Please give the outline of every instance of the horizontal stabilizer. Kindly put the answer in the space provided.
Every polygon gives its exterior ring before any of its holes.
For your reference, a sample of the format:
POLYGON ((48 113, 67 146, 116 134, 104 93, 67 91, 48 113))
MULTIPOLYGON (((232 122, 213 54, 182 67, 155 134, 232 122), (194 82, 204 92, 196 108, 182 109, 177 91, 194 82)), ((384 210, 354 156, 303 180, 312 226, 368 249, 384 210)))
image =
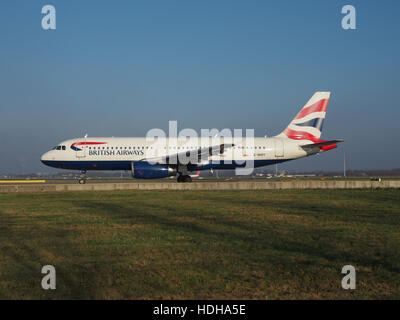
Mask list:
POLYGON ((342 139, 338 139, 336 140, 332 140, 326 141, 310 144, 303 145, 300 147, 304 148, 319 147, 330 145, 331 145, 342 142, 344 142, 344 140, 342 139))

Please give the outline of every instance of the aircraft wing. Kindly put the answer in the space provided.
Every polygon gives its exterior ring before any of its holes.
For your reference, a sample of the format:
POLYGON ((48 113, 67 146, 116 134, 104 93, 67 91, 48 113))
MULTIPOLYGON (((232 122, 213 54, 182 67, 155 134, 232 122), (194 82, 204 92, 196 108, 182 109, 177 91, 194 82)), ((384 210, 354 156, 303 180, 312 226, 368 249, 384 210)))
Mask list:
POLYGON ((176 165, 181 164, 179 159, 187 159, 189 163, 181 163, 185 165, 190 163, 195 164, 200 163, 202 160, 207 159, 211 156, 219 155, 224 153, 225 149, 232 148, 235 144, 229 144, 226 143, 222 144, 208 147, 200 148, 196 150, 189 150, 180 152, 170 155, 158 157, 148 158, 143 159, 143 161, 158 163, 162 163, 174 165, 175 163, 176 165))

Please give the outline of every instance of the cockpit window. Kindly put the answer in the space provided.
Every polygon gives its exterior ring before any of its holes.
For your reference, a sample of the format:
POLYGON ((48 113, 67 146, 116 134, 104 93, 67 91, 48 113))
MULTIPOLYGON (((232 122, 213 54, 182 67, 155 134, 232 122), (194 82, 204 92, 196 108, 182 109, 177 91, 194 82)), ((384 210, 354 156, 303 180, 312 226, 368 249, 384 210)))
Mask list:
POLYGON ((57 150, 61 150, 61 146, 57 146, 56 149, 57 150))
POLYGON ((66 150, 66 146, 62 146, 62 150, 66 150))

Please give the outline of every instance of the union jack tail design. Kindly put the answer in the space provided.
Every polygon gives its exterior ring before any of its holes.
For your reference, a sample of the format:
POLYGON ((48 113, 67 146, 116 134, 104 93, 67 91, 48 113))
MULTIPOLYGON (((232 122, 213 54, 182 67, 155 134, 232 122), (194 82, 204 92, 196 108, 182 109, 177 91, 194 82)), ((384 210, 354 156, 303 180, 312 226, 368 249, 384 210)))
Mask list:
POLYGON ((330 92, 316 92, 290 123, 286 129, 278 136, 295 140, 309 140, 315 143, 321 142, 320 138, 322 129, 323 122, 325 118, 328 104, 330 96, 330 92))

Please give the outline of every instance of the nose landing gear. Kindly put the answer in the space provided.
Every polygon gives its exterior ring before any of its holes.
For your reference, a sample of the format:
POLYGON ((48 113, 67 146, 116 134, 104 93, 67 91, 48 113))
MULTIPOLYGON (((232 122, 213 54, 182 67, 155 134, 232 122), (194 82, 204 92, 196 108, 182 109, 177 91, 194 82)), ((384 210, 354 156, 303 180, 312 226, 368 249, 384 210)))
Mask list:
POLYGON ((81 173, 80 179, 78 181, 79 184, 85 184, 87 179, 86 174, 87 173, 86 170, 82 170, 81 173))

